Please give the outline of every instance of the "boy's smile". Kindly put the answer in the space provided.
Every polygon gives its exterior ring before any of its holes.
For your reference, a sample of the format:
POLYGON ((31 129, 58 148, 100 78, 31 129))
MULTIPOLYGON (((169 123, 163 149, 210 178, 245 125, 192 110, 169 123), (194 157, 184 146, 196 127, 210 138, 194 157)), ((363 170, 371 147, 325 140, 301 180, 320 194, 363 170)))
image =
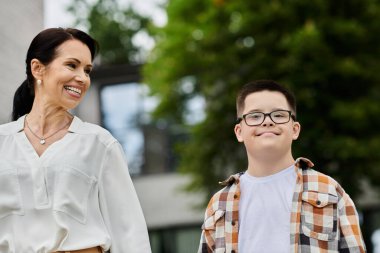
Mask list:
POLYGON ((255 135, 258 136, 275 136, 280 134, 275 131, 264 131, 262 132, 261 132, 255 135))

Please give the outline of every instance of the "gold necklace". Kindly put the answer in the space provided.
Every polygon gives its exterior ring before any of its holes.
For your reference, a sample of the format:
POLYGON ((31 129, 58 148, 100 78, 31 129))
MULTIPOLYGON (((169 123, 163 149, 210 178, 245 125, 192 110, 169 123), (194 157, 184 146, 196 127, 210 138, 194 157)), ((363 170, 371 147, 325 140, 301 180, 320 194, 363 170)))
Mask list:
POLYGON ((61 128, 49 135, 50 136, 45 137, 41 136, 43 137, 38 136, 37 134, 33 132, 28 123, 26 118, 27 116, 26 114, 25 119, 25 124, 32 134, 40 140, 39 142, 42 146, 43 145, 46 143, 46 139, 50 138, 51 137, 68 126, 71 122, 72 121, 70 121, 61 128))

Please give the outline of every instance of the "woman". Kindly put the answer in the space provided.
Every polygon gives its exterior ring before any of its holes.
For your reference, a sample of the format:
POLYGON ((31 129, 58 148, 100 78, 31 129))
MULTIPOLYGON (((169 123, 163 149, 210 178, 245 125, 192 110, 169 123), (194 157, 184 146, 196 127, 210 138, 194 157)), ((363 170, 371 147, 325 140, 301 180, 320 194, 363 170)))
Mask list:
POLYGON ((140 205, 129 175, 126 161, 120 144, 103 128, 82 121, 68 112, 80 103, 90 85, 90 74, 97 49, 97 44, 88 34, 76 29, 51 28, 41 32, 32 41, 27 54, 26 63, 27 78, 15 93, 13 111, 13 122, 0 126, 0 252, 15 253, 80 252, 84 253, 101 252, 109 250, 113 253, 151 253, 146 225, 140 205))

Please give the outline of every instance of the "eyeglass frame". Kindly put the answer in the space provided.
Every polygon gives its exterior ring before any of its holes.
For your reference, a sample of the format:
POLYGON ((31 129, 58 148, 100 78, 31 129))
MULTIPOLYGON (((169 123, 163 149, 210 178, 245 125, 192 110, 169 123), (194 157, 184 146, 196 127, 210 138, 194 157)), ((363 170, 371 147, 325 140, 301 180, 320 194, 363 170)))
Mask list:
POLYGON ((239 124, 244 118, 244 122, 249 126, 258 126, 262 124, 265 120, 267 117, 275 124, 285 124, 289 122, 291 118, 292 119, 294 120, 292 121, 296 121, 296 116, 291 112, 293 111, 288 110, 284 110, 280 109, 282 110, 275 110, 271 112, 267 113, 261 112, 250 112, 245 114, 240 117, 237 118, 236 123, 237 124, 239 124), (287 112, 289 115, 289 120, 285 122, 279 123, 277 123, 272 119, 271 114, 279 111, 287 112), (262 122, 258 124, 253 125, 249 125, 246 120, 246 116, 255 113, 260 113, 264 115, 262 122))

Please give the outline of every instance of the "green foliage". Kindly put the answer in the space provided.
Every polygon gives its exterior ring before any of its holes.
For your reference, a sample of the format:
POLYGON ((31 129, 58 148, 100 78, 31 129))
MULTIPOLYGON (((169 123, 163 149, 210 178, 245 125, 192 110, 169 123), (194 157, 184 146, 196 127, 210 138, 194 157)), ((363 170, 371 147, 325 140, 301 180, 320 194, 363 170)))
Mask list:
POLYGON ((100 49, 101 61, 103 65, 116 64, 139 63, 142 61, 140 53, 140 46, 133 44, 133 37, 139 32, 146 31, 150 21, 149 19, 138 14, 130 8, 121 8, 116 0, 98 0, 94 3, 90 3, 86 0, 73 0, 73 2, 68 9, 76 18, 76 26, 82 26, 87 27, 90 35, 97 39, 100 45, 100 49))
POLYGON ((157 44, 144 70, 146 83, 150 84, 153 94, 161 96, 162 101, 155 113, 156 117, 160 117, 189 128, 190 139, 179 147, 180 170, 193 176, 189 190, 205 190, 210 193, 218 188, 217 182, 233 172, 245 170, 246 166, 245 150, 237 142, 233 133, 235 114, 235 95, 241 86, 251 80, 272 79, 284 84, 294 91, 298 100, 298 116, 303 130, 299 141, 294 143, 294 155, 312 158, 318 170, 337 178, 351 195, 356 196, 360 191, 359 180, 365 178, 378 187, 380 180, 380 133, 380 77, 379 72, 380 40, 380 0, 325 1, 319 0, 312 1, 294 0, 288 1, 272 0, 268 1, 224 0, 170 0, 167 7, 168 21, 166 26, 155 31, 157 44), (187 126, 184 119, 187 101, 197 95, 203 96, 206 101, 206 119, 199 124, 187 126), (193 82, 193 89, 184 89, 185 79, 193 82))

